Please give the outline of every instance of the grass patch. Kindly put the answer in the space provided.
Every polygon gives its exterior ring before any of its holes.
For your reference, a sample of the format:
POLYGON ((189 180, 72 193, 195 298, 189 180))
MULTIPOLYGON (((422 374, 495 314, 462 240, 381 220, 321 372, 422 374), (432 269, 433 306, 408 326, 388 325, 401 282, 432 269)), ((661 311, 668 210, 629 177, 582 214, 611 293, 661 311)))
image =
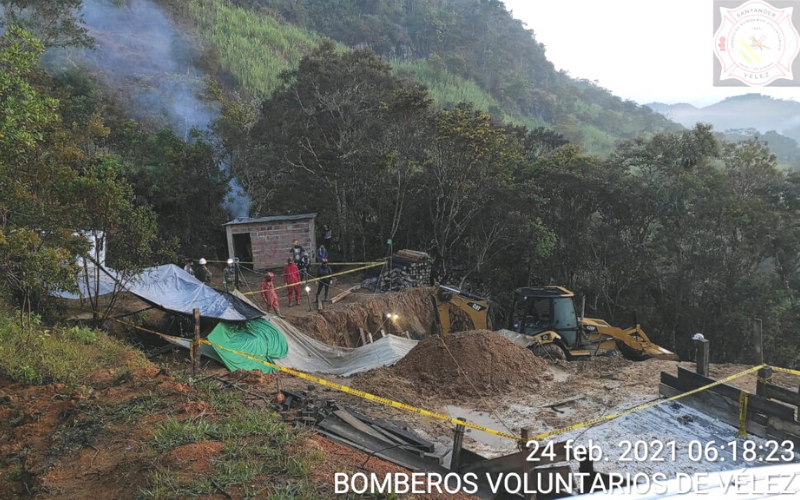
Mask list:
POLYGON ((266 14, 252 11, 233 5, 225 0, 189 0, 188 11, 195 21, 202 36, 216 47, 221 63, 234 75, 244 87, 257 94, 267 96, 276 90, 280 84, 279 76, 281 72, 296 67, 303 56, 309 53, 321 42, 322 37, 287 23, 283 23, 266 14))
POLYGON ((31 384, 43 384, 59 382, 73 386, 83 383, 96 370, 101 368, 123 370, 128 370, 147 367, 149 363, 143 355, 102 332, 82 327, 48 329, 35 325, 23 332, 20 325, 5 315, 0 317, 0 374, 11 380, 31 384))

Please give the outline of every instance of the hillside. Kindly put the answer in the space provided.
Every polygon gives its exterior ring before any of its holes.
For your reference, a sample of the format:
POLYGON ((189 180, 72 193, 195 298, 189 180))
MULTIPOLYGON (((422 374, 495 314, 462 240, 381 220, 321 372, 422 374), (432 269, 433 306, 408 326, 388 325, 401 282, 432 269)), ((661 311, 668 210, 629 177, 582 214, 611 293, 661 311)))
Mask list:
POLYGON ((800 169, 800 103, 794 101, 777 99, 759 94, 749 94, 727 98, 722 101, 706 107, 700 108, 684 103, 671 105, 659 103, 649 103, 648 107, 683 126, 691 128, 697 123, 710 123, 719 133, 719 138, 733 142, 739 142, 746 139, 758 138, 768 143, 771 150, 783 167, 789 169, 800 169))
POLYGON ((620 98, 586 80, 576 80, 556 70, 546 57, 544 48, 520 21, 513 19, 502 3, 473 0, 370 2, 367 9, 358 1, 261 0, 246 2, 222 0, 194 0, 184 3, 171 0, 159 0, 182 25, 194 26, 202 41, 213 46, 218 57, 218 72, 230 75, 246 89, 259 95, 269 94, 276 88, 280 72, 297 64, 300 58, 326 36, 349 48, 369 48, 391 62, 397 73, 416 79, 430 88, 432 97, 439 106, 450 108, 460 102, 467 101, 498 119, 532 128, 544 125, 583 145, 588 152, 608 153, 616 140, 663 130, 678 130, 678 126, 646 108, 620 98))
POLYGON ((734 129, 755 129, 763 133, 771 130, 776 131, 795 140, 800 142, 800 102, 777 99, 759 94, 748 94, 728 98, 722 101, 706 107, 698 108, 688 104, 677 104, 671 105, 659 103, 651 103, 646 105, 653 110, 686 127, 692 127, 699 122, 710 123, 718 130, 722 131, 734 129))

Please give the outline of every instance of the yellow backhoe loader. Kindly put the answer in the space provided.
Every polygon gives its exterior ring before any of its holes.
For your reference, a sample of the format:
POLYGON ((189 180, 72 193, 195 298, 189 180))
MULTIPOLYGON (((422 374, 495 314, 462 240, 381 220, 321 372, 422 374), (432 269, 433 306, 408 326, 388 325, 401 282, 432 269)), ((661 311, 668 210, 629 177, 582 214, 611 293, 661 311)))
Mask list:
MULTIPOLYGON (((515 290, 509 329, 535 353, 545 357, 571 360, 591 356, 615 355, 619 350, 627 359, 640 360, 651 358, 677 360, 675 354, 651 342, 638 323, 634 327, 623 329, 609 325, 605 320, 577 317, 573 292, 561 287, 545 287, 528 287, 515 290)), ((439 285, 434 288, 431 298, 437 312, 442 335, 448 334, 451 330, 450 314, 448 303, 464 311, 472 321, 475 329, 489 329, 489 302, 481 297, 452 288, 439 285)))
POLYGON ((677 355, 651 342, 636 320, 635 326, 625 329, 611 326, 603 320, 582 317, 578 317, 575 308, 573 292, 561 287, 550 286, 548 287, 526 287, 515 290, 513 310, 510 321, 509 329, 519 334, 532 337, 531 348, 536 352, 546 356, 569 360, 588 356, 613 355, 619 350, 627 359, 640 360, 651 358, 677 360, 677 355))
POLYGON ((436 285, 431 296, 434 308, 437 312, 438 323, 442 336, 451 333, 451 325, 450 312, 447 305, 450 304, 464 311, 473 323, 473 328, 477 330, 484 330, 489 329, 488 318, 489 304, 487 300, 475 295, 453 288, 442 285, 436 285))

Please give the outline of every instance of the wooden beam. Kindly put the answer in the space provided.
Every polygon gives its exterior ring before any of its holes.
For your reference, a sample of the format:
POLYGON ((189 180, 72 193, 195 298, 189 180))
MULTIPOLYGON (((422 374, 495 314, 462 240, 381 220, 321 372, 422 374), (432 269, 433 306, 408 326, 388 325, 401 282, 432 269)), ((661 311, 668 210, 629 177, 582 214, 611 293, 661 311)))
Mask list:
MULTIPOLYGON (((769 416, 774 416, 784 420, 794 421, 794 409, 781 403, 775 402, 754 394, 748 394, 748 406, 759 412, 769 416)), ((698 374, 680 367, 678 369, 678 378, 698 388, 716 382, 712 379, 698 374)), ((737 402, 738 405, 739 395, 743 390, 726 384, 721 384, 707 390, 724 396, 737 402)))
MULTIPOLYGON (((684 405, 692 408, 722 422, 737 428, 739 427, 738 402, 734 406, 733 402, 724 397, 714 393, 710 393, 706 392, 683 397, 677 401, 684 405)), ((746 429, 748 433, 765 438, 767 437, 767 427, 765 424, 757 423, 748 414, 748 418, 746 422, 746 429)), ((659 387, 659 393, 664 396, 669 397, 675 396, 685 392, 662 383, 659 387)))
POLYGON ((710 356, 709 341, 705 338, 700 340, 695 340, 696 352, 696 372, 701 375, 705 376, 709 376, 709 362, 710 356))
MULTIPOLYGON (((693 395, 678 399, 679 402, 686 398, 692 397, 701 402, 705 402, 717 408, 730 413, 736 417, 736 424, 738 427, 739 403, 738 398, 734 400, 713 392, 708 391, 704 391, 693 395)), ((691 384, 668 374, 662 372, 661 379, 661 383, 678 390, 682 393, 688 392, 696 388, 691 384)), ((748 418, 761 425, 767 426, 767 416, 760 413, 748 404, 748 418)))
POLYGON ((196 377, 200 367, 201 359, 200 328, 200 312, 199 308, 193 308, 194 326, 194 330, 192 346, 192 376, 196 377))
POLYGON ((332 304, 334 304, 345 298, 351 294, 355 291, 361 288, 361 284, 354 286, 332 298, 330 302, 332 304))
POLYGON ((773 399, 776 399, 785 403, 800 407, 800 394, 791 390, 771 384, 765 384, 763 389, 764 393, 763 396, 773 399))
POLYGON ((772 367, 767 366, 758 370, 757 375, 757 385, 756 394, 763 397, 767 397, 765 387, 771 382, 769 382, 772 378, 773 372, 772 367))

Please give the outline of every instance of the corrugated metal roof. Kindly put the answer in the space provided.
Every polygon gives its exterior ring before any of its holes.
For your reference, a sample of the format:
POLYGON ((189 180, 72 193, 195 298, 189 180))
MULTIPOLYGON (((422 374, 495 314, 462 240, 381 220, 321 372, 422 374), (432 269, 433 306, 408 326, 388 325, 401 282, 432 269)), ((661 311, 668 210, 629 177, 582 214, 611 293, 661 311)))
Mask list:
POLYGON ((282 216, 273 216, 258 218, 250 218, 240 217, 223 225, 225 226, 247 224, 259 223, 280 222, 301 220, 314 218, 318 215, 315 213, 311 214, 288 215, 282 216))

